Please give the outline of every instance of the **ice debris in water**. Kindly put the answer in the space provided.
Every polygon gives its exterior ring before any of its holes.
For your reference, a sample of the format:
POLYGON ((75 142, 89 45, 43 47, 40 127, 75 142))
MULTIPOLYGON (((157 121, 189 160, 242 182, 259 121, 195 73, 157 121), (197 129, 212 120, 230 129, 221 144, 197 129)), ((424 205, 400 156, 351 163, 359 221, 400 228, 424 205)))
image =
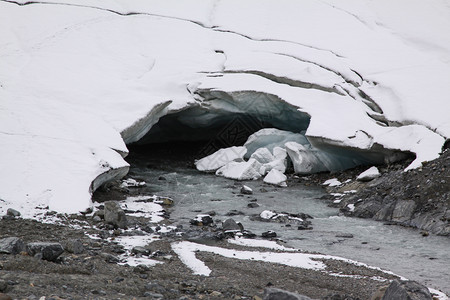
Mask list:
POLYGON ((287 180, 287 177, 283 173, 278 170, 274 169, 272 169, 265 177, 263 180, 266 184, 267 183, 280 186, 282 187, 286 187, 287 185, 285 181, 287 180))
POLYGON ((286 186, 286 182, 287 178, 284 174, 287 168, 289 158, 292 163, 295 173, 300 174, 308 174, 326 171, 333 171, 346 169, 358 165, 358 161, 350 157, 336 155, 316 148, 307 139, 304 134, 285 131, 273 128, 266 128, 260 130, 249 136, 244 145, 239 147, 235 146, 221 149, 212 154, 201 159, 195 163, 198 170, 207 172, 216 171, 215 175, 237 180, 255 180, 264 176, 264 182, 280 186, 286 186))
POLYGON ((245 147, 242 146, 238 147, 234 146, 232 147, 224 148, 219 150, 214 153, 203 158, 195 162, 196 168, 201 171, 211 172, 216 170, 222 167, 231 162, 242 161, 245 154, 246 154, 247 150, 245 147))

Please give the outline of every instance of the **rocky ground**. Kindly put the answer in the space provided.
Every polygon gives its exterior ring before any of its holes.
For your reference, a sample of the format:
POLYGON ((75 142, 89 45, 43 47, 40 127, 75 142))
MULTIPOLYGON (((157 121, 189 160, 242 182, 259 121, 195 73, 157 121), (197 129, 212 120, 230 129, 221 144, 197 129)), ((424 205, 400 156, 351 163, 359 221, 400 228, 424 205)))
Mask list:
MULTIPOLYGON (((340 208, 341 212, 349 216, 364 218, 370 218, 388 223, 420 229, 423 235, 434 234, 445 236, 450 236, 450 150, 446 150, 438 159, 425 163, 421 168, 404 172, 404 168, 408 165, 409 161, 387 166, 379 167, 380 176, 370 181, 352 181, 344 183, 348 178, 354 179, 365 168, 360 168, 341 173, 335 177, 344 184, 327 188, 328 193, 336 193, 336 196, 329 195, 330 204, 340 208)), ((319 175, 314 176, 319 181, 325 179, 319 175)))
MULTIPOLYGON (((380 299, 386 293, 407 293, 413 290, 425 293, 419 299, 431 299, 430 295, 419 288, 393 284, 384 292, 390 281, 397 277, 380 271, 335 260, 326 260, 327 271, 308 270, 270 263, 231 259, 216 254, 200 252, 195 255, 213 270, 209 277, 194 275, 172 250, 171 243, 184 239, 215 246, 242 250, 244 247, 227 243, 220 226, 203 226, 197 223, 189 228, 179 228, 164 234, 148 230, 148 219, 127 216, 127 230, 123 229, 119 222, 107 224, 105 213, 70 215, 58 215, 53 212, 46 212, 47 220, 58 224, 51 224, 23 219, 11 210, 9 215, 0 219, 0 299, 255 299, 280 299, 275 288, 297 293, 316 299, 380 299), (120 236, 150 234, 159 237, 151 243, 138 249, 127 250, 116 241, 120 236), (127 256, 151 258, 162 263, 150 267, 142 265, 131 266, 123 264, 127 256), (53 250, 32 250, 32 243, 44 242, 53 250)), ((367 217, 422 229, 424 234, 435 233, 448 236, 450 227, 449 194, 450 156, 447 150, 438 160, 428 163, 421 169, 403 172, 407 162, 379 168, 382 176, 368 182, 352 181, 327 189, 342 196, 330 196, 323 200, 340 207, 343 213, 359 217, 367 217)), ((359 168, 338 174, 321 174, 299 178, 291 175, 290 181, 304 184, 319 185, 327 179, 335 177, 342 182, 355 177, 366 168, 359 168)), ((96 196, 97 201, 103 201, 120 196, 120 189, 111 189, 96 196)), ((269 250, 245 247, 246 251, 269 250)), ((164 220, 160 226, 169 225, 164 220)), ((387 296, 383 299, 394 299, 387 296)))
MULTIPOLYGON (((38 256, 32 257, 25 247, 9 254, 5 253, 0 254, 0 290, 3 294, 0 299, 7 299, 5 294, 14 299, 53 299, 262 299, 265 287, 275 287, 304 294, 317 299, 369 299, 385 282, 369 279, 375 277, 391 279, 396 277, 379 271, 357 266, 339 261, 326 261, 327 272, 305 270, 276 264, 236 260, 209 253, 200 253, 196 255, 215 271, 208 277, 194 275, 179 259, 173 252, 170 246, 171 242, 182 240, 183 236, 169 235, 146 246, 147 254, 133 254, 149 256, 163 263, 152 267, 119 265, 125 250, 114 241, 115 237, 127 232, 122 230, 103 230, 98 228, 92 217, 74 217, 66 220, 61 225, 45 224, 36 221, 17 218, 0 220, 0 237, 16 237, 22 240, 24 244, 35 242, 59 243, 65 248, 64 252, 51 261, 38 256), (361 278, 329 276, 329 272, 338 273, 345 270, 345 274, 360 275, 361 278), (83 229, 70 227, 75 224, 86 224, 83 229), (85 233, 103 238, 91 239, 85 233)), ((231 245, 222 240, 209 240, 207 243, 226 248, 243 249, 243 246, 231 245)), ((198 237, 204 229, 194 228, 200 231, 198 237)))

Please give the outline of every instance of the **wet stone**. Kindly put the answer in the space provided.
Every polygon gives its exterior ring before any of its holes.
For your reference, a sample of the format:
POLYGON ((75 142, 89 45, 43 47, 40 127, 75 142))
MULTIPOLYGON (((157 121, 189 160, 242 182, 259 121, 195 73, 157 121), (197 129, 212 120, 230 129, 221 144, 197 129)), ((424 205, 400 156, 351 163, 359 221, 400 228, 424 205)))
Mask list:
POLYGON ((240 191, 241 194, 247 195, 251 195, 253 194, 253 190, 249 187, 245 185, 243 185, 240 191))
POLYGON ((190 220, 190 224, 192 225, 201 226, 206 226, 211 224, 214 222, 211 216, 209 215, 199 215, 195 218, 190 220))
POLYGON ((277 236, 276 232, 270 230, 265 232, 264 232, 260 235, 264 238, 272 238, 277 236))

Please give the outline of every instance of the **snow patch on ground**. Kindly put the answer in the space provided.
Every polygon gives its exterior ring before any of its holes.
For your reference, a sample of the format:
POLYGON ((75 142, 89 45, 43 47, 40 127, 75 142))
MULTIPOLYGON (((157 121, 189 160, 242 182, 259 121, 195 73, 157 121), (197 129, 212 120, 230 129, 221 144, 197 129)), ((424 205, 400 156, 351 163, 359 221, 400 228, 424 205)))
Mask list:
POLYGON ((314 255, 299 253, 282 253, 268 252, 246 251, 235 250, 203 245, 191 242, 183 241, 184 242, 173 243, 172 248, 179 257, 181 261, 197 275, 210 276, 211 270, 202 261, 196 258, 195 253, 198 251, 208 252, 220 255, 228 258, 232 258, 244 260, 250 260, 266 262, 277 263, 293 267, 317 270, 321 270, 325 269, 325 265, 321 262, 313 260, 314 255))

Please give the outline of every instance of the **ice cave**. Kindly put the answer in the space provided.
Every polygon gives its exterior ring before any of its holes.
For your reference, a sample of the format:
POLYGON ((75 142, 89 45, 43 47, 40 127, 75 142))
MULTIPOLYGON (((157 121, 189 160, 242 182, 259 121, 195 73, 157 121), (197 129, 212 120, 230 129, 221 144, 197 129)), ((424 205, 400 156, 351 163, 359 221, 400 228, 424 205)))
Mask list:
MULTIPOLYGON (((249 91, 236 93, 231 97, 225 93, 209 92, 196 96, 201 97, 200 104, 188 107, 161 117, 142 138, 130 145, 131 151, 147 147, 150 156, 155 146, 166 149, 175 155, 184 155, 188 152, 196 163, 197 169, 201 171, 213 172, 217 175, 239 180, 257 179, 275 169, 283 174, 287 171, 298 174, 308 174, 322 172, 334 172, 351 168, 357 166, 390 163, 410 156, 405 152, 388 150, 381 147, 365 150, 339 146, 332 146, 328 143, 311 143, 306 134, 310 121, 310 116, 273 95, 249 91), (284 156, 280 159, 276 153, 284 150, 284 156)), ((273 171, 269 177, 274 177, 273 171)))

